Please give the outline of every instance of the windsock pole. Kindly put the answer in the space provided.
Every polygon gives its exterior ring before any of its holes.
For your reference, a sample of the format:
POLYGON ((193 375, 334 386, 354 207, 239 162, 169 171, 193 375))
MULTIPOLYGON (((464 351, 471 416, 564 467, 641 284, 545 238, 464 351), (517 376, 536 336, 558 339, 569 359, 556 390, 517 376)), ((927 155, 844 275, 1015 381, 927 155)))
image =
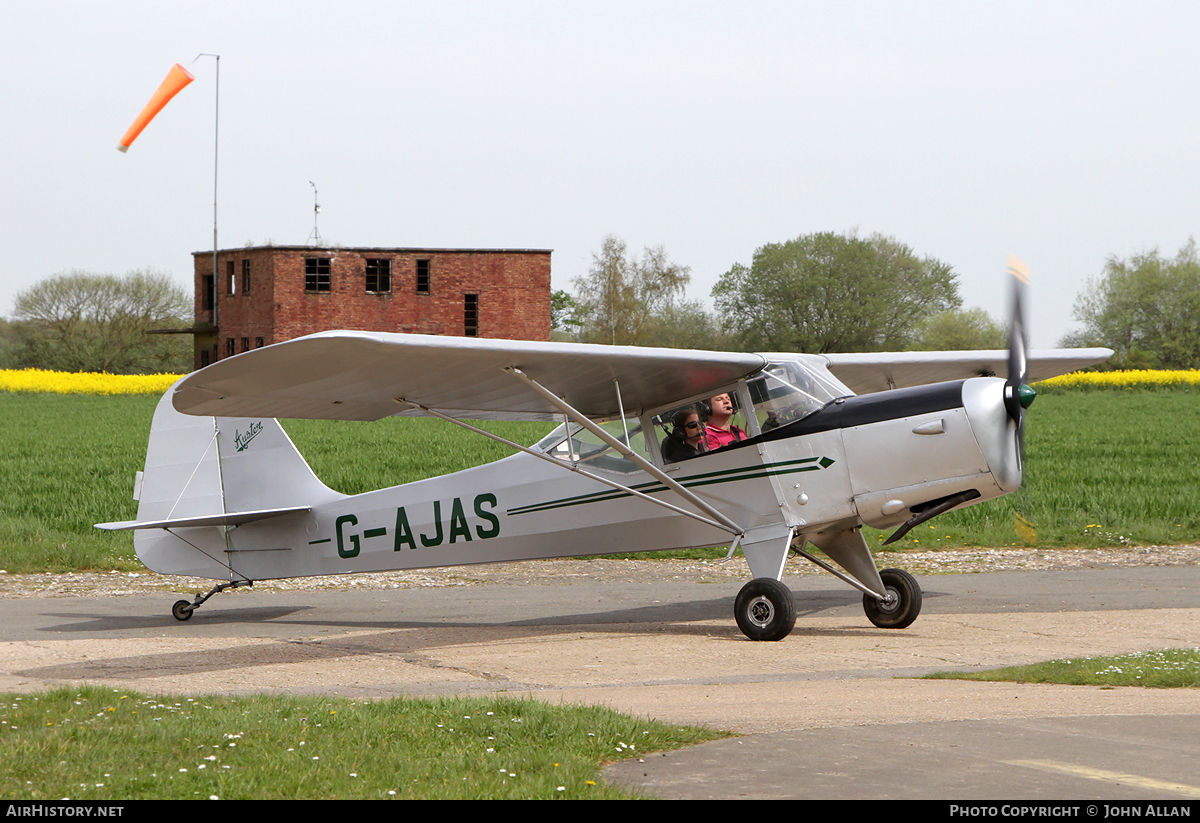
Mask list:
POLYGON ((118 151, 125 152, 148 124, 177 93, 194 80, 194 76, 180 65, 175 64, 147 104, 121 139, 117 147, 118 151))
POLYGON ((218 305, 221 291, 220 284, 220 274, 218 270, 218 195, 219 161, 218 157, 219 141, 219 77, 220 55, 211 53, 201 53, 194 59, 193 63, 205 56, 215 57, 215 103, 214 126, 214 170, 213 241, 213 257, 212 268, 213 272, 212 325, 218 330, 216 351, 214 352, 213 363, 220 358, 220 349, 218 305))

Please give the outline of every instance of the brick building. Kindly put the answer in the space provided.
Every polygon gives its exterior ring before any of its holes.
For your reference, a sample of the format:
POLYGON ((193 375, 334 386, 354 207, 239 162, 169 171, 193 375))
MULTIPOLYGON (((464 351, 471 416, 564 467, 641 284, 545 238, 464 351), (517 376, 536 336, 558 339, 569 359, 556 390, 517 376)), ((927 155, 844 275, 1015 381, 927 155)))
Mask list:
POLYGON ((342 329, 534 340, 550 339, 550 250, 479 250, 388 248, 326 248, 306 246, 266 246, 223 250, 217 253, 218 278, 213 277, 213 252, 195 252, 195 369, 240 352, 324 330, 342 329))

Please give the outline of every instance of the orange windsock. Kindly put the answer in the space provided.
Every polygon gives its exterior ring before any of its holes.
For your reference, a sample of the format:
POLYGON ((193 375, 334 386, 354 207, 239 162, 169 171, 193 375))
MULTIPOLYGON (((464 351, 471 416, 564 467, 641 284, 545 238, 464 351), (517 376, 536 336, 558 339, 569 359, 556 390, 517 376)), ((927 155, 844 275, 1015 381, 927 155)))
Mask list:
POLYGON ((148 124, 177 93, 194 80, 194 76, 180 65, 175 64, 148 103, 135 120, 123 137, 117 147, 118 151, 125 152, 148 124))

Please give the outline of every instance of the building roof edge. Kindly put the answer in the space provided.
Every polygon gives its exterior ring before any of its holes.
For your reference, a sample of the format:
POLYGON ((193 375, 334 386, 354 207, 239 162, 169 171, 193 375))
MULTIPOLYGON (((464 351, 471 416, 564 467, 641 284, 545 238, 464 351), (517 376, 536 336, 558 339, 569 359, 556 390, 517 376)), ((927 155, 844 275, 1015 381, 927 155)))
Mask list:
MULTIPOLYGON (((269 246, 251 246, 222 249, 217 250, 217 255, 266 250, 294 252, 303 251, 315 254, 336 254, 340 252, 409 253, 512 254, 551 254, 553 249, 512 248, 508 249, 484 248, 440 248, 418 247, 324 247, 271 245, 269 246)), ((213 250, 191 252, 193 256, 212 256, 213 250)))

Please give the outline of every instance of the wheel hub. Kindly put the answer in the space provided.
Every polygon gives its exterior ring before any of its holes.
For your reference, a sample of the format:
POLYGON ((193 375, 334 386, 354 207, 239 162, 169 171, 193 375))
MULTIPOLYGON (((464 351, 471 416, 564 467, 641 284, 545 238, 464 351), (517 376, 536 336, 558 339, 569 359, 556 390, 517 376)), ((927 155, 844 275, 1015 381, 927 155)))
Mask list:
POLYGON ((899 608, 900 600, 899 594, 895 588, 889 586, 885 588, 886 596, 878 601, 878 607, 881 612, 890 614, 894 612, 899 608))
POLYGON ((769 626, 774 616, 774 606, 768 599, 762 596, 758 596, 751 601, 747 608, 747 615, 750 621, 755 625, 761 627, 769 626))

